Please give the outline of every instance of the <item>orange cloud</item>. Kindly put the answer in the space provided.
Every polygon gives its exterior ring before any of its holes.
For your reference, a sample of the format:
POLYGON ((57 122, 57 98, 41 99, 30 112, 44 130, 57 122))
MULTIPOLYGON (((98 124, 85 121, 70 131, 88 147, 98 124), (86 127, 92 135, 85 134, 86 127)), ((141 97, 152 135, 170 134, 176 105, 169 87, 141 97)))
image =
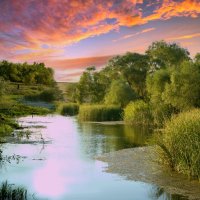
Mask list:
MULTIPOLYGON (((20 60, 32 60, 38 57, 46 59, 53 56, 63 56, 63 48, 67 45, 78 42, 84 39, 108 33, 113 30, 120 30, 121 26, 130 27, 145 24, 154 20, 166 20, 175 17, 180 17, 182 16, 195 18, 199 16, 200 12, 200 0, 183 0, 179 1, 173 0, 158 0, 156 1, 150 0, 148 4, 142 0, 108 0, 104 1, 100 0, 72 0, 68 1, 64 0, 48 0, 44 1, 38 0, 31 1, 17 0, 7 0, 5 1, 0 1, 0 30, 0 36, 1 48, 0 57, 13 58, 20 60), (146 13, 145 9, 149 8, 150 6, 152 11, 146 13), (41 47, 47 43, 47 48, 41 47), (23 53, 18 53, 19 51, 23 51, 23 53)), ((139 33, 127 35, 122 39, 128 38, 154 30, 152 29, 147 29, 139 33)))
POLYGON ((150 21, 159 19, 163 19, 165 20, 169 19, 173 17, 181 17, 179 16, 191 17, 195 18, 196 16, 197 18, 200 13, 200 2, 197 0, 187 0, 179 1, 167 0, 163 0, 162 6, 155 10, 154 9, 154 13, 144 18, 146 19, 143 20, 150 21))
POLYGON ((176 37, 168 38, 168 40, 181 40, 190 39, 198 37, 200 37, 200 33, 194 33, 196 34, 192 34, 180 36, 176 37))

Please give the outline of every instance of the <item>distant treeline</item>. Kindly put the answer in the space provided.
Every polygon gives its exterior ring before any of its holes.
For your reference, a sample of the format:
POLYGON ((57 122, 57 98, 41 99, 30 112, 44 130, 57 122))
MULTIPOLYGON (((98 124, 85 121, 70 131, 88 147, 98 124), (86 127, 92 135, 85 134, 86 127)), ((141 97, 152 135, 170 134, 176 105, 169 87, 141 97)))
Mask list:
POLYGON ((0 62, 0 77, 1 77, 5 78, 3 79, 8 81, 15 82, 29 84, 38 84, 51 85, 55 83, 53 75, 54 74, 53 70, 50 68, 45 67, 44 63, 37 63, 29 64, 25 62, 26 63, 13 63, 5 60, 0 62))

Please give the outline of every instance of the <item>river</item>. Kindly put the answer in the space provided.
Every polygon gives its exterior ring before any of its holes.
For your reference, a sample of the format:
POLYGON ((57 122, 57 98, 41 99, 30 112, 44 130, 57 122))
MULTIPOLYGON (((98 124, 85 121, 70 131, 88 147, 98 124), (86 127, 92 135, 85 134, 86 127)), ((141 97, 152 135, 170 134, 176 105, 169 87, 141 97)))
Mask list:
POLYGON ((4 155, 10 156, 14 155, 21 156, 16 160, 11 160, 11 162, 5 162, 1 165, 0 176, 2 181, 6 180, 10 183, 26 187, 29 193, 34 195, 35 199, 62 200, 170 200, 187 199, 175 194, 168 194, 156 185, 126 180, 124 177, 114 174, 110 174, 105 172, 106 163, 96 160, 95 157, 104 153, 131 147, 143 146, 151 135, 150 131, 139 127, 133 127, 120 124, 80 123, 75 118, 56 115, 50 115, 48 116, 31 116, 19 118, 18 121, 25 129, 26 135, 15 131, 15 136, 13 140, 1 146, 4 155))

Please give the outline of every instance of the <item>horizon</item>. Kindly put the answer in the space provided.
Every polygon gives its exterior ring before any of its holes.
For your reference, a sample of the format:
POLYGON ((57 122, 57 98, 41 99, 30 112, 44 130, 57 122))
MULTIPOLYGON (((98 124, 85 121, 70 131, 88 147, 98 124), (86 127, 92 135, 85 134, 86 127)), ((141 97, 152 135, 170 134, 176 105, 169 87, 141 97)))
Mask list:
POLYGON ((47 0, 45 3, 39 0, 33 1, 26 1, 2 0, 0 3, 0 12, 3 13, 0 17, 0 59, 15 62, 44 62, 47 67, 52 67, 55 72, 55 78, 57 82, 77 82, 82 72, 88 67, 94 65, 98 69, 102 68, 112 56, 119 55, 129 52, 145 53, 145 51, 152 42, 162 40, 172 43, 177 43, 190 52, 192 57, 198 52, 200 52, 200 0, 159 0, 155 1, 131 0, 117 0, 102 1, 98 0, 74 1, 61 0, 63 1, 47 0))

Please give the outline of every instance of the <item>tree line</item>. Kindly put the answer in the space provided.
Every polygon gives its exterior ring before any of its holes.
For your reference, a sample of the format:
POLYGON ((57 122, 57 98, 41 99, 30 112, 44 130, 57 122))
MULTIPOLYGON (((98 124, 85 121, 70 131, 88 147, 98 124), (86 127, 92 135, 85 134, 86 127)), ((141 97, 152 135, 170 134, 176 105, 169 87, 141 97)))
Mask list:
POLYGON ((88 67, 82 74, 78 83, 70 86, 68 89, 68 93, 72 101, 79 103, 88 103, 92 104, 96 103, 113 104, 117 104, 124 108, 130 101, 142 100, 150 105, 155 120, 159 123, 166 117, 174 113, 176 113, 195 107, 200 107, 200 53, 197 53, 193 60, 188 50, 175 43, 167 43, 163 41, 152 42, 144 54, 135 53, 129 52, 124 55, 114 56, 101 71, 97 71, 95 67, 88 67))
POLYGON ((29 64, 25 62, 26 63, 14 63, 4 60, 0 62, 0 77, 2 77, 5 81, 9 81, 14 82, 28 84, 37 84, 52 85, 55 83, 53 75, 54 75, 53 69, 45 67, 44 63, 37 63, 29 64))

